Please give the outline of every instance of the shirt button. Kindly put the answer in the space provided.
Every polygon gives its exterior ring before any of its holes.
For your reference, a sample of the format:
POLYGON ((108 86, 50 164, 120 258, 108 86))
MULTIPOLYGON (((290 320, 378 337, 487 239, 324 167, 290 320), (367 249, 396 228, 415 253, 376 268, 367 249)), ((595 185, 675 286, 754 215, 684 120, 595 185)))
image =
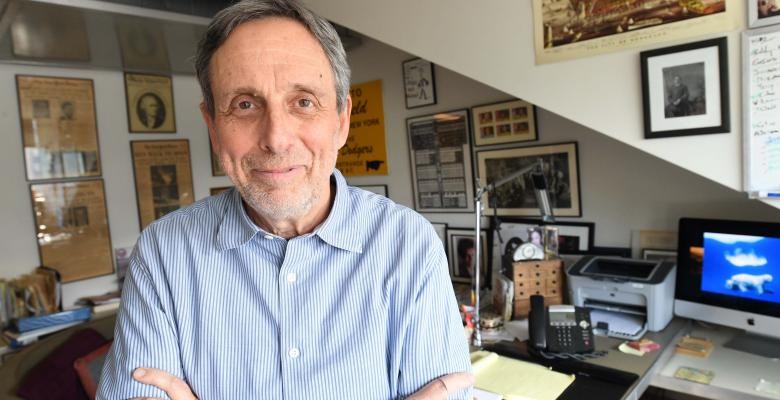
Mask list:
POLYGON ((300 356, 300 352, 298 348, 292 347, 288 352, 289 357, 290 357, 294 359, 299 357, 300 356))
POLYGON ((267 234, 263 237, 268 240, 274 239, 273 238, 273 236, 269 234, 267 234))
POLYGON ((287 281, 290 283, 294 283, 297 279, 297 275, 294 273, 288 273, 286 277, 287 281))

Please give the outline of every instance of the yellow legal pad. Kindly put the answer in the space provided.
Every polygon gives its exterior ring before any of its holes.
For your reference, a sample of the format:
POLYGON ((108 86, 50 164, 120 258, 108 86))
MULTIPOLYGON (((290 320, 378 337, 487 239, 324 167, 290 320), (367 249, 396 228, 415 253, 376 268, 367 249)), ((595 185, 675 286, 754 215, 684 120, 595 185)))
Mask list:
POLYGON ((484 351, 471 352, 472 367, 475 378, 475 388, 498 394, 509 400, 524 400, 529 399, 540 400, 555 399, 575 380, 574 376, 553 371, 543 366, 506 357, 500 356, 496 353, 484 351))

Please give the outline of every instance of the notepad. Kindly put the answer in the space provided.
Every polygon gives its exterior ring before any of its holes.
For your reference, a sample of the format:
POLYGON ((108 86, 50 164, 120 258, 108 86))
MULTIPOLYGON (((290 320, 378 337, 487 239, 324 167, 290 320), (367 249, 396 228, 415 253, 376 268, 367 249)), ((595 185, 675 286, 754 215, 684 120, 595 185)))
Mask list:
POLYGON ((484 351, 478 351, 471 354, 472 367, 475 378, 475 388, 501 395, 506 400, 521 400, 534 399, 539 400, 556 399, 575 380, 574 376, 553 371, 541 365, 501 356, 495 353, 484 351))

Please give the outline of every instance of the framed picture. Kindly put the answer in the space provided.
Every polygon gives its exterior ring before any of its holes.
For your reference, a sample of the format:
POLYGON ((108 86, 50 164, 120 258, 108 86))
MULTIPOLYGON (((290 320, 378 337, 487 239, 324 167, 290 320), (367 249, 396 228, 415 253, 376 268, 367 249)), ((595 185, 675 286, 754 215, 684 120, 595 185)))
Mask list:
POLYGON ((90 62, 89 44, 84 16, 84 12, 78 8, 33 2, 25 2, 14 5, 7 12, 13 14, 13 18, 9 18, 11 38, 11 46, 14 58, 22 58, 45 59, 54 61, 83 62, 90 62))
POLYGON ((355 186, 368 191, 387 197, 388 197, 388 189, 387 185, 381 184, 379 185, 355 185, 355 186))
POLYGON ((64 283, 110 274, 114 271, 113 256, 103 182, 100 178, 77 181, 31 184, 30 189, 41 264, 59 271, 64 283))
POLYGON ((748 0, 748 26, 752 28, 770 25, 780 23, 780 0, 748 0))
POLYGON ((677 252, 669 250, 649 249, 642 249, 642 258, 645 260, 660 261, 664 261, 677 262, 677 252))
POLYGON ((212 176, 227 176, 221 164, 219 157, 213 150, 210 140, 209 139, 209 144, 211 163, 212 176))
POLYGON ((410 156, 415 209, 422 212, 472 212, 474 208, 473 194, 474 195, 468 113, 466 109, 407 119, 407 131, 409 136, 410 156))
POLYGON ((129 131, 133 133, 175 133, 176 129, 171 76, 129 73, 125 73, 125 82, 127 110, 129 131))
MULTIPOLYGON (((532 232, 545 231, 539 227, 554 228, 557 232, 557 247, 558 254, 590 254, 593 248, 595 224, 591 222, 556 221, 555 223, 547 223, 540 220, 517 218, 501 218, 498 226, 490 226, 493 233, 493 241, 492 256, 495 263, 502 259, 507 257, 511 259, 515 249, 525 242, 533 241, 532 232)), ((544 242, 539 244, 547 249, 556 247, 546 242, 548 235, 542 235, 544 242)))
POLYGON ((95 108, 93 81, 88 79, 82 79, 17 75, 16 80, 22 138, 27 179, 32 181, 50 179, 97 177, 101 175, 101 167, 95 108))
POLYGON ((234 186, 225 186, 221 187, 216 187, 210 188, 210 195, 213 196, 219 194, 232 188, 234 186))
POLYGON ((142 229, 155 220, 169 213, 192 203, 194 196, 192 175, 190 161, 189 141, 185 139, 177 140, 148 140, 130 141, 140 225, 142 229))
POLYGON ((403 61, 403 79, 405 90, 406 108, 409 109, 436 104, 436 95, 434 71, 433 64, 425 60, 419 58, 403 61))
POLYGON ((538 140, 538 136, 535 121, 535 107, 531 104, 522 100, 514 100, 499 103, 472 107, 471 112, 473 123, 472 132, 474 136, 474 145, 478 146, 538 140))
POLYGON ((118 14, 114 16, 121 55, 123 68, 128 70, 171 71, 167 49, 166 40, 162 25, 154 20, 118 14))
POLYGON ((730 128, 727 47, 727 37, 719 38, 647 51, 640 53, 643 99, 645 139, 668 137, 729 132, 730 128))
POLYGON ((447 241, 446 236, 447 226, 449 226, 445 223, 436 223, 432 222, 431 224, 439 237, 446 252, 447 246, 447 241))
MULTIPOLYGON (((453 229, 447 228, 447 251, 450 268, 450 272, 453 282, 461 282, 465 283, 472 282, 472 276, 471 272, 475 262, 475 252, 474 229, 469 229, 457 228, 453 229)), ((488 245, 486 232, 483 229, 480 233, 481 246, 480 279, 481 287, 489 287, 491 279, 488 254, 490 253, 488 245)))
MULTIPOLYGON (((551 205, 555 216, 581 216, 577 142, 481 151, 476 153, 480 185, 488 185, 537 162, 541 159, 544 165, 543 172, 546 182, 551 205)), ((497 215, 532 216, 541 216, 530 174, 526 174, 497 188, 488 194, 483 204, 486 204, 485 215, 492 215, 497 208, 497 215)))

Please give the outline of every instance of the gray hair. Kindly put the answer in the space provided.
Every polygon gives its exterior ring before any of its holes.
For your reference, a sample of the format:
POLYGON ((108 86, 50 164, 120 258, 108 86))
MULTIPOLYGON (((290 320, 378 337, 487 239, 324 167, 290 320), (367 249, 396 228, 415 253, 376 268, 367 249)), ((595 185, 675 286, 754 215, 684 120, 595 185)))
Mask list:
POLYGON ((295 0, 243 0, 222 10, 216 14, 199 43, 195 60, 195 69, 201 88, 205 104, 210 115, 215 116, 215 107, 209 72, 209 65, 213 55, 235 29, 240 25, 244 23, 269 17, 283 17, 292 19, 304 25, 320 44, 330 63, 334 77, 338 112, 343 112, 349 91, 351 70, 346 60, 346 53, 337 32, 327 20, 313 13, 295 0))

